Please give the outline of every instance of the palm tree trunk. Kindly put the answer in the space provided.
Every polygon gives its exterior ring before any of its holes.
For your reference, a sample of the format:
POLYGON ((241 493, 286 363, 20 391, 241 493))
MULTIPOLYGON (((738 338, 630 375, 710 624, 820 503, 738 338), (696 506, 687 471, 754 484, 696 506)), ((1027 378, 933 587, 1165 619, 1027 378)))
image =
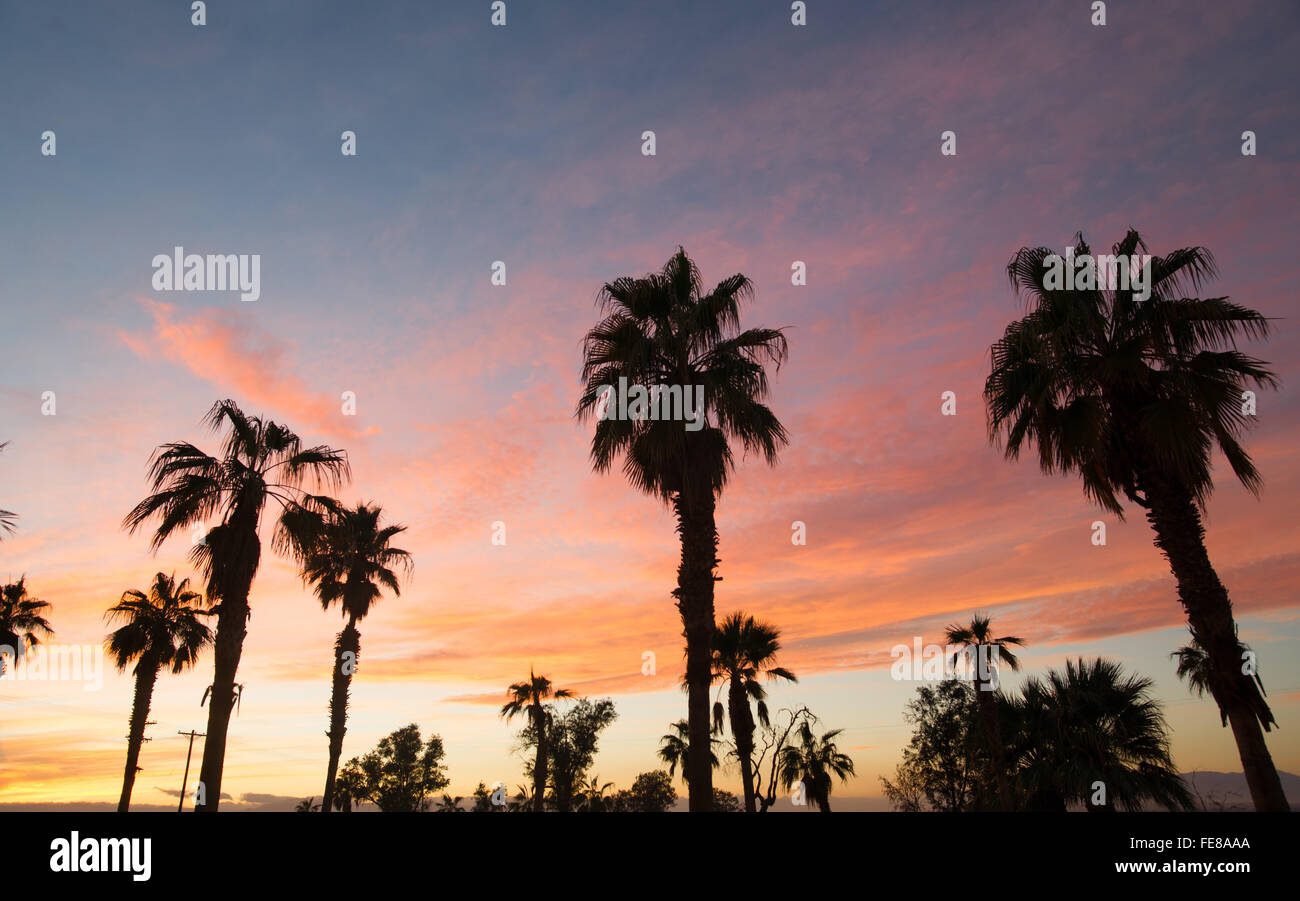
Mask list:
POLYGON ((1179 597, 1186 611, 1193 636, 1206 651, 1210 666, 1209 686, 1212 694, 1231 725, 1252 799, 1257 811, 1287 811, 1291 810, 1262 734, 1276 722, 1254 679, 1242 672, 1242 660, 1230 599, 1210 561, 1204 543, 1204 528, 1191 491, 1167 479, 1154 467, 1141 468, 1141 486, 1148 503, 1147 518, 1156 534, 1155 542, 1166 557, 1177 582, 1179 597))
POLYGON ((545 713, 540 704, 534 704, 534 720, 537 737, 537 746, 533 778, 533 812, 544 812, 544 805, 547 777, 548 752, 546 722, 545 713))
POLYGON ((980 680, 976 678, 974 685, 977 703, 986 736, 990 758, 997 786, 1000 806, 1003 811, 1012 811, 1014 807, 1005 761, 1005 753, 1000 733, 1000 729, 991 690, 983 690, 980 680))
POLYGON ((234 704, 234 686, 246 631, 248 608, 246 594, 242 599, 222 600, 214 642, 214 673, 199 781, 201 803, 196 803, 195 812, 216 812, 219 805, 227 733, 234 704))
POLYGON ((155 661, 141 659, 137 664, 132 712, 129 724, 128 746, 123 785, 118 807, 118 813, 127 813, 138 767, 138 762, 151 702, 151 698, 158 674, 158 666, 155 661))
POLYGON ((711 643, 715 627, 714 610, 714 587, 718 537, 715 522, 715 500, 710 486, 693 487, 689 482, 674 500, 682 551, 677 577, 678 586, 673 593, 683 622, 687 661, 686 676, 688 687, 688 756, 686 771, 689 788, 689 811, 706 813, 712 809, 712 773, 710 736, 711 732, 709 693, 711 681, 711 643))
POLYGON ((745 691, 743 683, 739 678, 733 678, 729 687, 729 712, 737 753, 740 763, 744 796, 744 810, 749 813, 757 813, 757 808, 753 783, 753 764, 752 760, 754 724, 749 707, 749 699, 745 691))
POLYGON ((359 659, 359 645, 360 639, 355 616, 351 616, 345 628, 339 634, 336 640, 330 705, 329 752, 326 780, 321 808, 321 812, 331 812, 338 766, 341 755, 343 739, 346 732, 347 711, 351 678, 359 659))

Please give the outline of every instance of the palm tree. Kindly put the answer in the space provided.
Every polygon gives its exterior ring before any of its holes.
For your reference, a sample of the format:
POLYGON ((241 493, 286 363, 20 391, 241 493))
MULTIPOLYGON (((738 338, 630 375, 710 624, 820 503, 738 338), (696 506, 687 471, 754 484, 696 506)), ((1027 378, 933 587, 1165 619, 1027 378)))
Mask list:
POLYGON ((300 801, 294 808, 295 812, 318 812, 321 808, 321 804, 314 802, 314 798, 309 797, 300 801))
POLYGON ((127 756, 118 812, 128 811, 154 688, 159 673, 167 667, 176 675, 194 665, 201 650, 213 642, 212 632, 199 618, 211 614, 201 607, 203 597, 190 589, 188 578, 176 583, 175 576, 159 572, 155 576, 148 593, 133 589, 124 592, 118 603, 106 611, 105 620, 122 624, 106 638, 107 652, 119 673, 134 661, 135 689, 129 728, 127 756))
MULTIPOLYGON (((984 387, 992 439, 1004 438, 1008 458, 1015 458, 1027 443, 1037 444, 1040 467, 1046 472, 1074 472, 1080 474, 1087 497, 1122 518, 1121 496, 1142 508, 1173 574, 1193 635, 1207 653, 1211 665, 1208 687, 1231 724, 1256 809, 1286 811, 1286 798, 1263 735, 1276 722, 1255 682, 1241 672, 1232 603, 1205 550, 1203 517, 1213 486, 1210 457, 1217 446, 1240 481, 1257 494, 1262 478, 1238 440, 1250 418, 1242 399, 1245 386, 1274 387, 1277 379, 1264 362, 1237 350, 1238 338, 1266 338, 1270 328, 1263 314, 1220 297, 1186 297, 1217 271, 1207 249, 1191 246, 1151 260, 1149 299, 1137 300, 1133 290, 1060 291, 1047 288, 1050 248, 1021 248, 1007 267, 1013 285, 1030 299, 1031 308, 1027 316, 1011 324, 992 348, 992 369, 984 387)), ((1132 229, 1112 250, 1125 260, 1147 247, 1132 229)), ((1075 242, 1081 255, 1091 253, 1080 234, 1075 242)))
MULTIPOLYGON (((49 603, 28 595, 24 575, 16 582, 5 584, 0 591, 0 648, 10 649, 15 663, 23 654, 25 649, 30 650, 39 645, 41 637, 51 637, 55 632, 42 614, 51 607, 49 603)), ((6 672, 6 653, 0 652, 0 676, 6 672)))
POLYGON ((354 802, 365 801, 366 788, 365 775, 361 768, 359 758, 353 758, 341 768, 335 779, 333 803, 334 810, 345 813, 352 812, 354 802))
MULTIPOLYGON (((1181 647, 1170 655, 1178 660, 1176 671, 1177 677, 1187 681, 1189 689, 1199 697, 1211 692, 1211 669, 1208 655, 1193 635, 1189 644, 1181 647)), ((1257 671, 1252 668, 1249 674, 1254 680, 1261 694, 1266 696, 1266 692, 1257 671)), ((1252 653, 1247 645, 1238 641, 1238 660, 1245 660, 1247 655, 1252 653)), ((1220 706, 1221 722, 1225 727, 1228 723, 1228 713, 1220 706)))
POLYGON ((995 667, 1004 664, 1013 671, 1019 670, 1021 664, 1009 646, 1024 646, 1024 640, 1014 636, 992 637, 991 617, 975 614, 968 626, 951 625, 946 628, 946 640, 949 646, 957 645, 963 649, 954 655, 953 664, 964 653, 975 656, 973 686, 990 760, 997 786, 1000 806, 1005 811, 1014 810, 1014 804, 1007 772, 1004 746, 1002 741, 994 695, 997 688, 995 667))
POLYGON ((1067 661, 1065 672, 1049 670, 1045 682, 1033 677, 1025 683, 1022 700, 1015 703, 1023 730, 1016 743, 1022 747, 1017 774, 1029 797, 1055 799, 1057 809, 1069 803, 1084 803, 1089 810, 1140 810, 1148 800, 1173 810, 1195 810, 1195 799, 1180 776, 1170 754, 1168 732, 1160 706, 1151 695, 1152 680, 1141 677, 1126 677, 1118 664, 1099 658, 1093 661, 1067 661), (1104 789, 1104 799, 1098 803, 1097 790, 1104 789))
POLYGON ((460 805, 463 800, 462 796, 453 797, 444 793, 441 800, 434 809, 435 812, 466 812, 460 805))
POLYGON ((842 733, 841 729, 831 730, 818 737, 813 733, 809 722, 805 720, 797 731, 798 743, 782 747, 780 754, 780 779, 785 788, 789 789, 797 782, 802 782, 808 797, 815 803, 820 812, 831 812, 829 799, 833 786, 833 777, 838 777, 842 782, 855 773, 854 763, 849 756, 839 751, 834 739, 842 733))
POLYGON ((533 769, 532 805, 535 812, 543 812, 547 781, 548 743, 549 736, 548 728, 552 719, 550 711, 544 702, 550 699, 572 698, 574 694, 566 689, 553 689, 550 678, 536 675, 531 669, 528 680, 512 684, 507 691, 510 700, 502 707, 500 714, 509 722, 515 715, 526 712, 536 736, 536 753, 533 769))
POLYGON ((211 456, 188 442, 169 443, 158 448, 152 456, 149 472, 153 491, 124 518, 124 526, 132 534, 153 518, 159 521, 150 544, 155 552, 169 536, 218 515, 221 520, 191 552, 207 578, 206 593, 218 616, 214 642, 214 678, 200 774, 202 796, 195 810, 215 813, 219 804, 227 732, 235 697, 235 682, 250 614, 249 592, 261 558, 260 527, 264 510, 271 502, 286 510, 312 503, 301 488, 307 481, 336 490, 351 475, 345 452, 324 446, 304 448, 299 437, 283 425, 244 413, 231 399, 215 403, 204 420, 214 431, 228 427, 219 456, 211 456))
MULTIPOLYGON (((668 765, 669 776, 674 775, 678 767, 681 767, 683 781, 687 781, 688 770, 690 733, 688 720, 678 720, 670 725, 670 732, 661 737, 658 757, 668 765)), ((711 769, 715 769, 721 764, 714 747, 722 742, 710 735, 709 742, 709 760, 711 769)))
MULTIPOLYGON (((775 665, 775 657, 780 648, 779 629, 738 611, 727 616, 715 630, 712 651, 713 680, 728 686, 727 711, 741 769, 745 812, 756 812, 753 765, 755 721, 749 705, 751 699, 757 702, 758 720, 764 728, 770 725, 766 700, 766 692, 760 681, 761 677, 784 679, 793 682, 798 681, 791 671, 775 665)), ((723 727, 724 709, 720 700, 714 704, 714 731, 720 733, 723 727)))
POLYGON ((733 468, 732 439, 774 465, 779 449, 789 441, 785 428, 763 402, 769 392, 765 363, 779 367, 787 355, 787 342, 780 329, 759 328, 739 331, 740 305, 753 295, 752 282, 742 274, 732 275, 704 295, 699 270, 680 247, 659 273, 619 278, 601 288, 599 306, 604 318, 585 335, 582 375, 587 385, 576 407, 579 420, 597 419, 590 452, 596 472, 606 473, 620 454, 624 456, 623 472, 634 487, 673 506, 682 550, 674 595, 684 628, 692 759, 687 762, 690 811, 708 811, 712 803, 712 769, 708 758, 710 665, 710 647, 715 624, 713 602, 718 540, 715 518, 716 502, 733 468), (656 387, 680 388, 684 396, 701 385, 705 400, 697 424, 658 418, 618 418, 609 414, 610 386, 638 386, 651 393, 651 404, 668 395, 656 387))
POLYGON ((327 775, 321 807, 322 813, 333 810, 334 786, 346 728, 351 678, 359 661, 360 635, 356 623, 365 617, 386 587, 396 596, 401 595, 397 569, 408 578, 413 566, 411 554, 389 543, 407 527, 400 525, 381 525, 382 509, 377 505, 358 504, 355 508, 344 508, 329 500, 310 507, 294 506, 285 513, 274 546, 299 558, 304 583, 313 585, 324 610, 337 602, 348 622, 336 639, 332 682, 327 775))
POLYGON ((580 810, 584 812, 604 812, 609 804, 608 792, 615 787, 613 782, 601 782, 598 776, 593 775, 581 786, 579 792, 581 800, 580 810))
MULTIPOLYGON (((16 527, 17 514, 7 510, 0 509, 0 538, 5 534, 12 534, 16 527)), ((0 445, 0 452, 7 446, 8 442, 2 442, 0 445)))

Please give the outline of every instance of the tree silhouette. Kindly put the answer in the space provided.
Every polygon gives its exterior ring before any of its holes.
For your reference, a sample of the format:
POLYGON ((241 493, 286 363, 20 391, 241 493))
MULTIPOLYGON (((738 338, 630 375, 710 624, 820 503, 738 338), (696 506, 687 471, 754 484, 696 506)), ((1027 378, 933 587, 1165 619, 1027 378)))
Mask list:
MULTIPOLYGON (((1264 362, 1237 350, 1238 338, 1266 338, 1270 328, 1263 314, 1220 297, 1188 297, 1217 273, 1212 255, 1203 247, 1188 247, 1151 260, 1149 298, 1140 301, 1132 287, 1100 290, 1054 290, 1048 287, 1051 249, 1024 247, 1007 266, 1012 285, 1030 302, 1029 314, 1011 324, 992 348, 992 368, 984 388, 991 438, 1004 441, 1007 458, 1016 458, 1026 445, 1036 445, 1042 471, 1078 473, 1087 497, 1122 518, 1121 496, 1143 509, 1174 575, 1194 638, 1206 651, 1210 665, 1208 687, 1232 727, 1256 809, 1286 812, 1289 806, 1263 735, 1276 722, 1255 681, 1241 672, 1232 603, 1205 550, 1203 516, 1213 487, 1211 457, 1217 447, 1239 480, 1254 493, 1260 489, 1261 476, 1239 440, 1250 418, 1242 401, 1245 387, 1274 387, 1277 379, 1264 362)), ((1129 259, 1147 247, 1132 229, 1113 248, 1114 257, 1129 259)), ((1073 240, 1080 256, 1092 253, 1080 234, 1073 240)))
POLYGON ((175 575, 158 572, 147 594, 136 589, 123 592, 120 601, 106 612, 105 620, 122 624, 106 638, 108 656, 120 673, 134 661, 134 697, 129 726, 127 758, 118 812, 128 812, 153 691, 159 673, 168 667, 176 675, 195 665, 200 651, 212 643, 212 631, 199 619, 211 613, 202 607, 202 596, 189 589, 189 579, 176 583, 175 575))
POLYGON ((788 439, 785 428, 763 402, 769 390, 765 364, 780 366, 787 356, 787 343, 781 329, 739 329, 740 306, 752 296, 754 286, 744 274, 732 275, 704 294, 699 271, 681 247, 659 273, 617 279, 601 288, 599 304, 604 317, 585 337, 582 376, 587 385, 576 407, 579 419, 597 419, 590 452, 594 468, 603 474, 621 454, 624 474, 633 486, 670 504, 676 517, 682 552, 674 595, 683 624, 687 658, 688 718, 694 755, 687 765, 691 811, 709 811, 712 801, 712 767, 708 757, 710 664, 718 542, 715 505, 734 467, 730 443, 735 440, 773 465, 788 439), (679 387, 684 394, 701 385, 705 404, 696 431, 670 418, 621 418, 610 414, 608 388, 622 384, 651 390, 651 404, 663 396, 657 386, 679 387))

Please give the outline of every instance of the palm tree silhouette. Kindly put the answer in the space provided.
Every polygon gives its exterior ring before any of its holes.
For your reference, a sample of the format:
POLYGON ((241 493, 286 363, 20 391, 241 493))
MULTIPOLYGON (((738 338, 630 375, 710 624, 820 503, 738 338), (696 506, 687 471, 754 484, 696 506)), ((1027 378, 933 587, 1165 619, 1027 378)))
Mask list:
MULTIPOLYGON (((727 616, 714 632, 712 665, 714 681, 727 686, 728 700, 726 709, 741 769, 745 811, 752 813, 757 810, 754 788, 753 760, 755 721, 749 705, 751 699, 757 702, 758 722, 765 727, 770 726, 766 701, 766 692, 760 681, 761 677, 784 679, 793 682, 798 681, 791 671, 774 665, 776 655, 780 648, 779 629, 738 611, 727 616)), ((714 731, 719 733, 723 730, 724 708, 720 700, 714 703, 714 731)))
POLYGON ((579 791, 581 802, 579 809, 584 812, 604 812, 609 804, 608 792, 615 787, 613 782, 606 782, 602 783, 597 775, 593 775, 581 786, 579 791))
POLYGON ((53 637, 54 631, 42 613, 52 608, 49 603, 28 595, 24 576, 0 589, 0 676, 7 672, 6 654, 2 651, 7 648, 12 655, 12 662, 16 663, 26 650, 32 649, 40 644, 40 637, 53 637))
POLYGON ((342 767, 335 778, 333 804, 334 810, 345 813, 352 812, 354 802, 365 801, 366 780, 358 758, 353 758, 342 767))
POLYGON ((106 639, 107 652, 119 673, 134 661, 135 689, 129 728, 127 756, 118 813, 128 811, 154 688, 159 673, 167 667, 176 675, 195 665, 201 650, 213 642, 212 632, 199 618, 212 614, 201 606, 203 597, 190 589, 188 578, 176 583, 175 576, 159 572, 155 576, 148 593, 133 589, 125 591, 118 602, 105 613, 105 621, 122 623, 106 639))
MULTIPOLYGON (((1208 655, 1193 635, 1189 644, 1181 647, 1170 655, 1178 660, 1176 671, 1177 676, 1188 683, 1189 690, 1202 697, 1209 692, 1213 698, 1211 687, 1211 675, 1212 671, 1208 655)), ((1254 679, 1262 696, 1267 695, 1260 677, 1253 667, 1248 675, 1254 679)), ((1250 647, 1239 641, 1237 659, 1242 662, 1250 652, 1250 647)), ((1219 709, 1223 725, 1228 725, 1228 714, 1220 704, 1219 709)))
POLYGON ((687 661, 688 713, 694 757, 687 762, 690 811, 709 811, 712 803, 712 769, 708 758, 710 665, 718 539, 715 518, 716 502, 734 466, 730 443, 733 439, 774 465, 779 449, 789 441, 785 428, 763 402, 769 391, 765 363, 779 367, 787 355, 787 342, 781 330, 762 328, 739 331, 740 305, 753 295, 752 282, 742 274, 730 276, 704 295, 699 271, 681 247, 659 273, 617 279, 601 288, 599 306, 605 318, 585 335, 582 376, 587 384, 576 408, 579 420, 597 419, 590 452, 596 472, 607 472, 620 454, 624 456, 623 472, 634 487, 673 506, 682 552, 674 595, 683 622, 687 661), (705 401, 698 431, 688 431, 680 420, 620 418, 602 415, 611 400, 603 387, 618 385, 621 378, 630 386, 680 386, 684 394, 702 385, 705 401))
POLYGON ((831 730, 818 737, 813 733, 809 722, 804 720, 797 731, 798 743, 785 746, 780 751, 780 779, 787 790, 797 782, 803 782, 808 799, 814 802, 820 812, 831 812, 829 800, 833 785, 833 777, 838 777, 842 782, 855 773, 854 763, 849 756, 839 751, 834 739, 842 733, 841 729, 831 730))
POLYGON ((1184 783, 1170 755, 1168 731, 1158 702, 1151 696, 1152 680, 1143 677, 1125 676, 1119 664, 1099 658, 1093 661, 1067 661, 1065 671, 1049 670, 1044 681, 1034 676, 1027 680, 1020 700, 1010 702, 1011 715, 1021 721, 1020 735, 1012 742, 1021 746, 1018 775, 1027 797, 1050 801, 1058 811, 1068 803, 1084 803, 1089 810, 1140 810, 1148 799, 1172 810, 1195 810, 1195 798, 1184 783))
POLYGON ((462 796, 453 797, 444 793, 438 804, 434 809, 435 812, 445 812, 449 813, 460 812, 466 812, 460 805, 463 800, 462 796))
POLYGON ((1014 636, 992 637, 991 617, 975 614, 968 626, 950 625, 946 630, 947 645, 959 645, 965 650, 954 653, 953 664, 963 653, 975 655, 973 683, 977 705, 1002 810, 1009 811, 1015 808, 1007 772, 1004 746, 1001 735, 994 696, 997 689, 996 678, 996 667, 1004 664, 1013 671, 1019 670, 1021 664, 1009 646, 1024 646, 1024 640, 1014 636))
POLYGON ((200 774, 203 795, 195 810, 215 813, 219 805, 227 733, 235 696, 235 681, 250 614, 249 592, 262 555, 259 534, 263 511, 272 502, 284 510, 311 503, 301 487, 308 481, 336 490, 350 475, 346 452, 323 446, 303 448, 300 438, 284 425, 245 414, 232 399, 217 402, 203 420, 215 431, 227 427, 220 456, 211 456, 187 441, 161 445, 152 456, 149 473, 153 491, 125 517, 123 525, 132 534, 153 518, 159 521, 150 544, 155 552, 169 536, 218 514, 221 520, 191 552, 207 579, 206 593, 218 616, 214 642, 214 678, 200 774))
MULTIPOLYGON (((1237 351, 1238 337, 1266 338, 1269 321, 1260 313, 1221 298, 1186 297, 1217 272, 1207 249, 1191 246, 1151 260, 1150 298, 1137 301, 1132 290, 1062 291, 1046 289, 1048 248, 1021 248, 1007 267, 1012 282, 1033 304, 1028 315, 1010 325, 992 348, 992 368, 985 387, 991 438, 1005 438, 1007 456, 1014 459, 1026 443, 1038 444, 1040 467, 1046 472, 1078 472, 1087 497, 1122 518, 1121 495, 1142 508, 1171 567, 1194 636, 1206 651, 1211 665, 1209 688, 1231 724, 1256 809, 1284 811, 1289 807, 1263 735, 1276 722, 1256 684, 1240 671, 1234 618, 1228 593, 1207 556, 1202 518, 1212 491, 1211 454, 1217 445, 1240 482, 1257 494, 1262 477, 1238 440, 1250 418, 1242 403, 1244 386, 1273 387, 1277 381, 1264 362, 1237 351)), ((1137 232, 1130 230, 1112 251, 1125 259, 1146 248, 1137 232)), ((1074 239, 1080 254, 1091 254, 1080 234, 1074 239)))
POLYGON ((410 553, 389 543, 407 527, 400 525, 381 525, 382 511, 378 505, 359 504, 354 508, 343 508, 335 502, 318 500, 311 506, 292 506, 282 517, 283 528, 277 532, 274 547, 298 558, 304 583, 312 585, 324 610, 337 602, 348 622, 336 638, 330 707, 329 752, 326 781, 320 811, 332 812, 335 782, 346 727, 351 678, 359 661, 360 635, 356 623, 364 619, 385 588, 400 596, 399 570, 408 579, 414 565, 410 553))
MULTIPOLYGON (((658 757, 668 765, 669 776, 675 775, 677 767, 681 767, 683 781, 687 781, 687 766, 689 759, 689 749, 690 733, 688 721, 683 719, 670 724, 670 732, 660 738, 660 747, 657 753, 658 757)), ((715 769, 721 764, 714 748, 722 742, 710 735, 709 742, 709 759, 711 768, 715 769)))
POLYGON ((550 699, 572 698, 574 694, 566 689, 554 689, 548 677, 536 675, 531 668, 528 680, 512 684, 506 691, 510 699, 501 709, 500 715, 508 722, 516 715, 526 712, 536 735, 536 754, 533 769, 532 805, 535 812, 543 812, 547 781, 548 751, 548 728, 552 719, 550 711, 544 702, 550 699))

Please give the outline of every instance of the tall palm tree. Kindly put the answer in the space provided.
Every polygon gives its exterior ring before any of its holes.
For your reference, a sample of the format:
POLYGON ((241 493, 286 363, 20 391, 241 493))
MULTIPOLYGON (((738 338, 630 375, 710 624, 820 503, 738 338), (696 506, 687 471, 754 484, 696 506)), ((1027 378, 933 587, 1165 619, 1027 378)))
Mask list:
POLYGON ((991 667, 1004 664, 1013 671, 1020 669, 1020 662, 1009 647, 1025 645, 1023 639, 1014 636, 992 637, 991 617, 975 614, 968 626, 951 625, 946 628, 946 640, 949 646, 957 645, 964 649, 955 653, 953 663, 964 653, 975 656, 974 675, 972 681, 991 766, 994 770, 1000 805, 1003 811, 1014 810, 1014 804, 1006 767, 1005 750, 1001 735, 994 695, 996 688, 996 673, 991 667))
POLYGON ((273 421, 245 414, 232 400, 217 401, 204 420, 214 431, 227 428, 219 456, 211 456, 189 442, 174 442, 159 447, 152 456, 149 473, 153 491, 124 518, 123 526, 133 533, 155 518, 158 523, 150 544, 155 552, 169 536, 217 516, 221 520, 191 552, 207 578, 206 593, 218 615, 214 646, 214 678, 200 774, 202 796, 195 810, 211 812, 218 810, 228 726, 235 699, 235 682, 250 614, 249 592, 261 558, 260 528, 264 509, 271 503, 288 510, 311 503, 302 486, 307 482, 336 490, 350 475, 346 452, 325 446, 303 447, 300 438, 288 428, 273 421))
MULTIPOLYGON (((12 583, 6 583, 0 591, 0 648, 11 649, 14 663, 25 651, 39 646, 41 637, 51 637, 55 632, 43 615, 51 607, 49 603, 28 595, 24 576, 12 583)), ((6 672, 5 654, 0 652, 0 676, 6 672)))
POLYGON ((712 769, 708 758, 710 665, 718 539, 715 505, 733 469, 732 440, 774 464, 788 437, 785 428, 763 402, 768 393, 767 362, 779 367, 787 355, 787 342, 781 330, 764 328, 739 329, 740 305, 752 296, 754 286, 744 274, 732 275, 704 294, 699 270, 680 247, 659 273, 619 278, 600 289, 599 308, 604 318, 585 335, 582 373, 586 386, 576 408, 579 420, 597 419, 590 452, 596 472, 607 472, 621 453, 624 474, 634 487, 673 506, 682 550, 674 595, 684 628, 692 759, 687 762, 690 811, 708 811, 712 803, 712 769), (684 396, 701 385, 705 404, 697 424, 658 418, 618 418, 609 414, 611 398, 606 387, 623 384, 649 391, 655 386, 680 387, 684 396))
POLYGON ((1021 748, 1016 777, 1024 783, 1026 797, 1055 798, 1059 805, 1082 802, 1090 810, 1140 810, 1148 800, 1173 810, 1195 810, 1195 799, 1179 774, 1169 751, 1169 735, 1160 706, 1151 695, 1152 681, 1144 677, 1125 676, 1119 664, 1099 658, 1093 661, 1067 661, 1065 671, 1050 670, 1043 681, 1033 677, 1025 683, 1020 701, 1014 702, 1024 733, 1013 742, 1021 748), (1096 802, 1098 784, 1105 789, 1104 801, 1096 802))
POLYGON ((543 812, 547 781, 549 728, 552 718, 549 708, 545 703, 549 699, 572 698, 574 693, 566 689, 553 689, 550 679, 545 676, 538 676, 531 669, 528 680, 512 684, 507 691, 509 699, 500 712, 508 723, 515 715, 526 713, 536 736, 536 753, 533 769, 532 805, 535 812, 543 812))
MULTIPOLYGON (((1184 248, 1151 260, 1150 298, 1138 301, 1133 290, 1061 291, 1047 288, 1050 248, 1022 248, 1007 266, 1011 282, 1031 303, 1027 316, 1011 324, 992 348, 992 369, 984 387, 992 439, 1003 438, 1008 458, 1016 458, 1026 444, 1037 444, 1040 467, 1046 472, 1078 472, 1087 497, 1122 518, 1121 496, 1142 508, 1176 580, 1193 635, 1207 653, 1211 667, 1208 687, 1230 722, 1254 802, 1258 810, 1287 810, 1286 798, 1263 735, 1276 722, 1256 683, 1241 672, 1232 603, 1205 550, 1203 517, 1212 488, 1211 455, 1217 446, 1240 481, 1257 494, 1262 477, 1238 440, 1251 417, 1242 402, 1245 386, 1274 387, 1277 379, 1264 362, 1237 350, 1238 338, 1266 338, 1270 328, 1263 314, 1220 297, 1188 297, 1217 272, 1212 256, 1204 247, 1184 248)), ((1112 251, 1125 258, 1147 250, 1138 233, 1130 230, 1112 251)), ((1079 254, 1091 254, 1080 234, 1075 241, 1079 254)))
POLYGON ((107 653, 120 673, 134 661, 135 689, 129 728, 127 756, 118 812, 128 811, 154 687, 159 673, 166 668, 177 674, 194 665, 201 650, 213 642, 212 631, 199 619, 211 613, 202 607, 202 595, 189 589, 189 579, 176 583, 175 576, 159 572, 155 576, 148 593, 133 589, 124 592, 118 602, 105 615, 106 621, 122 623, 106 639, 107 653))
MULTIPOLYGON (((5 534, 12 534, 16 527, 17 514, 7 510, 0 509, 0 539, 5 534)), ((8 442, 1 442, 0 447, 0 452, 7 446, 8 442)))
MULTIPOLYGON (((753 761, 755 721, 750 708, 751 699, 757 702, 758 721, 765 727, 770 725, 766 700, 766 691, 760 681, 762 677, 798 681, 792 672, 775 664, 776 655, 780 648, 780 631, 775 627, 738 611, 727 616, 715 630, 712 649, 712 667, 714 680, 728 687, 728 703, 726 709, 741 769, 745 811, 752 813, 757 811, 754 787, 753 761)), ((714 732, 722 732, 724 709, 720 700, 714 704, 714 732)))
POLYGON ((344 508, 332 501, 321 501, 311 507, 295 506, 285 512, 273 546, 299 558, 304 582, 313 586, 324 610, 337 602, 348 622, 336 638, 330 707, 329 754, 321 812, 332 812, 336 777, 346 728, 351 678, 359 661, 360 635, 356 623, 364 619, 385 588, 400 596, 399 572, 409 578, 413 565, 409 552, 389 545, 393 538, 406 530, 404 525, 381 525, 382 511, 378 505, 360 503, 354 508, 344 508))
MULTIPOLYGON (((689 751, 690 733, 688 721, 683 719, 670 724, 670 732, 660 738, 660 747, 657 753, 658 757, 668 765, 669 776, 674 775, 678 767, 681 766, 683 782, 687 780, 687 767, 689 759, 689 751)), ((709 759, 711 768, 715 769, 721 764, 714 747, 722 742, 710 735, 709 742, 709 759)))
POLYGON ((798 742, 782 748, 780 754, 780 779, 785 788, 789 789, 797 782, 803 782, 808 797, 814 802, 820 812, 831 812, 829 799, 833 786, 833 777, 838 777, 843 782, 856 773, 853 760, 838 749, 835 740, 844 730, 831 730, 818 737, 812 731, 810 723, 805 719, 797 732, 798 742))

